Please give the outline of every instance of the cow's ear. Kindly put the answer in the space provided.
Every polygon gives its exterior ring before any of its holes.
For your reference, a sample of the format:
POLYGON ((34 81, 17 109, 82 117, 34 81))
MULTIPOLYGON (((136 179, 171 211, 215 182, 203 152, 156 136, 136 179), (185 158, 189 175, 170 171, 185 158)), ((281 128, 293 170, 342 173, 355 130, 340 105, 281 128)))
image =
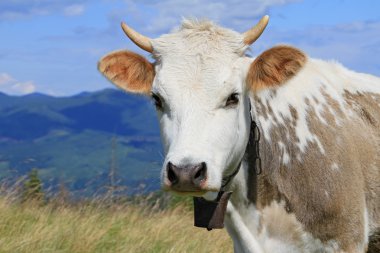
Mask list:
POLYGON ((144 94, 148 95, 150 93, 155 73, 153 64, 148 61, 147 59, 140 55, 126 50, 122 50, 109 53, 100 60, 98 64, 98 70, 108 79, 117 86, 122 89, 128 92, 144 94))
POLYGON ((254 91, 258 91, 262 89, 279 86, 283 84, 297 74, 302 68, 305 64, 307 59, 306 55, 301 51, 295 48, 288 46, 276 46, 264 52, 260 55, 251 63, 247 76, 246 82, 250 89, 254 91))

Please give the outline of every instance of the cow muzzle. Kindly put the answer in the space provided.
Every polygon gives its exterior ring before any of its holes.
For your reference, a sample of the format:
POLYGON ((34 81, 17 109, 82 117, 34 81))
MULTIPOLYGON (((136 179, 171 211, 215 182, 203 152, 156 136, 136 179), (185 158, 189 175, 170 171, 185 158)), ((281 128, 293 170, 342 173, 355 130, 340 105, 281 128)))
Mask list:
POLYGON ((180 165, 175 165, 171 162, 168 162, 166 169, 166 174, 167 180, 165 180, 165 188, 178 192, 189 193, 200 193, 206 191, 205 187, 207 179, 207 166, 205 162, 200 163, 195 165, 191 164, 184 165, 178 166, 180 165))

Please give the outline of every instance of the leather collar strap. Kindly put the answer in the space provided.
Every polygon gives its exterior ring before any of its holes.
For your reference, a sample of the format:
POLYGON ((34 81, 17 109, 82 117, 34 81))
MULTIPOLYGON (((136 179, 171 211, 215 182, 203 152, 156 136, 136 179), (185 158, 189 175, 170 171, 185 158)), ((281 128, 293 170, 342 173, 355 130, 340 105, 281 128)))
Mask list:
POLYGON ((230 175, 222 179, 222 182, 221 191, 224 191, 225 189, 225 188, 237 174, 240 171, 241 163, 240 161, 237 167, 234 172, 230 175))

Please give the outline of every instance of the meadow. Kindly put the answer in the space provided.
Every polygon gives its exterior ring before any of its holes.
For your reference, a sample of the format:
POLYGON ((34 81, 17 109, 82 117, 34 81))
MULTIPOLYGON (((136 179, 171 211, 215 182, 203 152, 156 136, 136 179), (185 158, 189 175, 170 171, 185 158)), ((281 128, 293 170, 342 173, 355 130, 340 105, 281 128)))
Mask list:
POLYGON ((214 230, 209 232, 203 229, 193 227, 193 218, 191 209, 188 204, 181 202, 166 208, 156 208, 150 205, 140 203, 108 204, 97 202, 81 202, 73 204, 69 204, 62 202, 52 201, 45 203, 29 201, 23 203, 15 200, 8 196, 1 196, 0 201, 0 252, 18 253, 49 252, 91 253, 102 252, 147 252, 151 253, 168 252, 207 252, 214 253, 232 252, 232 243, 225 230, 214 230))

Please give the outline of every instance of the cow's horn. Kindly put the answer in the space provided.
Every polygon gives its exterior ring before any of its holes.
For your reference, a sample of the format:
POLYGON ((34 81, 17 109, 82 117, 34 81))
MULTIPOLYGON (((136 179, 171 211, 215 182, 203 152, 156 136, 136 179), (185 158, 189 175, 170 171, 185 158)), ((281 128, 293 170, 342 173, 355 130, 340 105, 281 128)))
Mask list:
POLYGON ((126 35, 138 46, 142 49, 149 52, 153 52, 153 48, 151 43, 151 39, 137 32, 123 22, 122 21, 121 26, 126 35))
POLYGON ((256 41, 260 36, 263 32, 267 25, 269 21, 269 16, 267 15, 263 16, 260 21, 253 27, 249 30, 244 33, 243 32, 244 39, 245 40, 243 40, 245 44, 249 45, 256 41))

